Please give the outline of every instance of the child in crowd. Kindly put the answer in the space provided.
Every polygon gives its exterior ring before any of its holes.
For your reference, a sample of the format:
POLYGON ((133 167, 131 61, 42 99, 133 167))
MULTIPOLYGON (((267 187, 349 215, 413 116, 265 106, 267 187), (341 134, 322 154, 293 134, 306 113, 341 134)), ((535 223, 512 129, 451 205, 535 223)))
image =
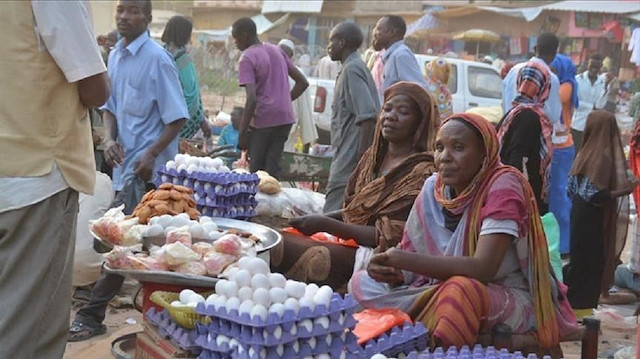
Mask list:
POLYGON ((238 149, 237 148, 239 133, 239 127, 244 111, 243 107, 234 107, 230 115, 231 117, 231 124, 225 126, 222 130, 217 144, 218 146, 229 145, 231 144, 235 146, 234 149, 238 149))

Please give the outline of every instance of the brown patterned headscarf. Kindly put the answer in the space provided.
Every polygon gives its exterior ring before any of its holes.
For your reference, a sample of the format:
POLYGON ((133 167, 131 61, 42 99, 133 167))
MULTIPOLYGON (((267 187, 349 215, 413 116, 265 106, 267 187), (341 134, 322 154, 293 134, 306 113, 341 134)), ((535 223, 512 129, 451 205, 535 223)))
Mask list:
POLYGON ((428 92, 419 85, 408 82, 398 82, 385 91, 384 103, 397 95, 407 95, 419 110, 420 121, 412 140, 413 152, 399 164, 384 175, 377 174, 387 151, 388 143, 382 135, 382 121, 378 120, 372 145, 365 153, 359 162, 347 186, 343 216, 343 220, 347 223, 376 226, 378 238, 383 235, 388 245, 395 245, 401 238, 405 222, 415 199, 418 195, 426 178, 436 171, 434 164, 433 154, 436 133, 439 125, 439 115, 436 102, 428 92))

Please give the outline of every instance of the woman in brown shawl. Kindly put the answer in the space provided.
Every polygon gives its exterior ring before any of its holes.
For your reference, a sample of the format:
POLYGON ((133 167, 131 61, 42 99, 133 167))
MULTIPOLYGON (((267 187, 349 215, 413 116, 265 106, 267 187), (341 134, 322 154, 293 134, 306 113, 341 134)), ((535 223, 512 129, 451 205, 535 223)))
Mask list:
POLYGON ((606 296, 613 281, 613 275, 626 239, 629 210, 628 196, 635 187, 637 180, 628 178, 627 163, 625 159, 615 116, 607 111, 597 110, 588 114, 584 135, 583 144, 574 162, 570 175, 568 190, 572 201, 570 243, 570 261, 563 269, 564 281, 568 286, 568 298, 578 318, 591 314, 592 309, 597 307, 600 293, 606 296))
POLYGON ((395 245, 395 240, 402 237, 403 227, 415 199, 419 193, 425 180, 434 172, 433 155, 434 140, 439 124, 439 116, 436 102, 421 86, 407 82, 399 82, 385 91, 385 99, 377 123, 373 143, 360 160, 348 183, 343 210, 323 215, 310 215, 292 219, 289 223, 306 236, 319 232, 327 232, 339 238, 356 240, 358 247, 318 241, 306 237, 285 234, 282 246, 271 255, 272 270, 280 272, 291 279, 330 285, 337 290, 344 290, 354 270, 365 269, 372 251, 383 239, 385 247, 395 245))

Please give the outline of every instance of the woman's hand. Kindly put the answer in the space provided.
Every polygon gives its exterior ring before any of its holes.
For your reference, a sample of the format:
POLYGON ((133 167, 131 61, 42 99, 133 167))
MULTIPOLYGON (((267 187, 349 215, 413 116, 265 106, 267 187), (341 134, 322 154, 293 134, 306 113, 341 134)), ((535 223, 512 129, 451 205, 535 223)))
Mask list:
POLYGON ((404 277, 402 271, 391 265, 391 261, 398 254, 393 252, 398 250, 393 248, 384 252, 375 254, 372 256, 367 268, 367 272, 371 278, 379 282, 387 283, 392 286, 396 286, 404 283, 404 277))
POLYGON ((307 215, 302 217, 293 218, 289 220, 289 224, 305 235, 308 236, 312 235, 318 232, 324 231, 326 229, 326 225, 329 218, 323 215, 307 215))

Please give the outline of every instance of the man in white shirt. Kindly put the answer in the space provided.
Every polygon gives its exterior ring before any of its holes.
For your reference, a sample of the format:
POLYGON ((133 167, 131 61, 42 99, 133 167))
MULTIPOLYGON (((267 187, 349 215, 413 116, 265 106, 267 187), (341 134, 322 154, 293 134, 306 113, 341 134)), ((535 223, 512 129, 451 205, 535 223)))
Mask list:
POLYGON ((587 115, 594 109, 603 109, 607 101, 609 78, 605 75, 599 75, 602 65, 602 56, 598 54, 592 54, 589 59, 587 70, 577 75, 576 78, 579 103, 579 107, 574 112, 571 125, 571 130, 574 142, 576 153, 578 152, 582 144, 584 128, 585 128, 587 115))
POLYGON ((0 281, 0 358, 61 358, 64 353, 69 322, 74 244, 78 206, 78 192, 92 193, 95 175, 90 123, 87 108, 100 106, 108 99, 109 82, 91 22, 89 4, 84 1, 0 1, 0 28, 7 37, 0 45, 0 145, 0 281))
MULTIPOLYGON (((558 39, 553 33, 544 33, 539 36, 535 47, 536 55, 528 61, 534 61, 542 64, 548 67, 554 59, 556 55, 559 43, 558 39)), ((561 115, 562 107, 559 94, 559 81, 557 76, 550 70, 551 84, 549 96, 544 105, 544 111, 552 124, 559 124, 561 115)), ((513 101, 517 94, 517 86, 516 81, 520 70, 526 62, 522 62, 513 66, 504 79, 503 82, 502 102, 503 112, 506 113, 513 107, 513 101)))

